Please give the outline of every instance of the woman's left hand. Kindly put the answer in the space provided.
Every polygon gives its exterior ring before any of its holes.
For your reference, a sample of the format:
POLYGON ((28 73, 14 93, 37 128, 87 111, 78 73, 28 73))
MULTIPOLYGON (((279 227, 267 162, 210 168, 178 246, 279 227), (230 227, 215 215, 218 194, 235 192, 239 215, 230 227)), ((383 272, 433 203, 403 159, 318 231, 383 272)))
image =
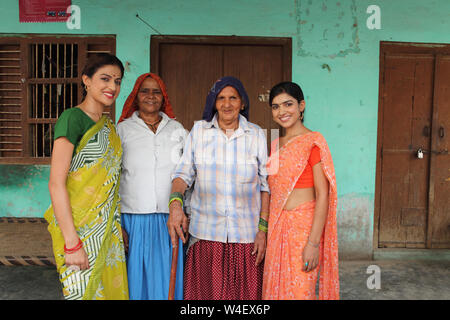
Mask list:
POLYGON ((267 233, 263 232, 264 231, 259 230, 256 235, 254 243, 254 249, 252 253, 253 256, 256 252, 257 254, 255 266, 258 266, 262 261, 264 259, 266 247, 266 239, 267 233))
POLYGON ((304 248, 302 256, 303 261, 302 270, 303 271, 305 272, 309 272, 313 270, 318 266, 319 260, 319 248, 317 247, 312 246, 308 241, 304 248))
POLYGON ((126 254, 128 253, 128 249, 129 243, 128 235, 125 229, 122 226, 122 233, 124 245, 124 249, 126 254))

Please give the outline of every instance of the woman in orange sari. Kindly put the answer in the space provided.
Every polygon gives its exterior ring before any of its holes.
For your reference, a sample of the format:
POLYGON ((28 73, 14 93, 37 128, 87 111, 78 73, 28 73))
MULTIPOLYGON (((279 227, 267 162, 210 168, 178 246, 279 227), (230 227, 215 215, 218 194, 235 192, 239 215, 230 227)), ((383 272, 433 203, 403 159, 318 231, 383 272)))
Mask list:
POLYGON ((273 300, 302 299, 316 299, 316 284, 320 270, 319 299, 339 300, 338 250, 336 218, 337 195, 336 182, 333 163, 327 143, 321 134, 310 130, 303 125, 303 118, 305 107, 303 92, 297 84, 290 82, 282 82, 271 89, 269 100, 274 121, 285 129, 285 135, 273 141, 268 166, 269 177, 268 181, 271 193, 267 244, 263 284, 263 299, 273 300))

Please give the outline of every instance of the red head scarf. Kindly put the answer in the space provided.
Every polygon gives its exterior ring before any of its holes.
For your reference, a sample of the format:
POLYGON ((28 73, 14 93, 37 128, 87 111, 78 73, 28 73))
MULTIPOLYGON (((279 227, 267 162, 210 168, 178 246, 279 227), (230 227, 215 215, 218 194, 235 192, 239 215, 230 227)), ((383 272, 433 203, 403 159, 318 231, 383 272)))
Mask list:
POLYGON ((175 116, 168 96, 166 87, 164 83, 160 77, 155 74, 151 73, 145 73, 138 77, 135 83, 133 90, 125 101, 121 116, 118 123, 130 117, 138 108, 136 100, 137 95, 140 88, 144 80, 149 77, 153 78, 158 84, 161 90, 163 95, 164 101, 163 105, 161 107, 160 111, 165 113, 168 116, 174 120, 175 116))

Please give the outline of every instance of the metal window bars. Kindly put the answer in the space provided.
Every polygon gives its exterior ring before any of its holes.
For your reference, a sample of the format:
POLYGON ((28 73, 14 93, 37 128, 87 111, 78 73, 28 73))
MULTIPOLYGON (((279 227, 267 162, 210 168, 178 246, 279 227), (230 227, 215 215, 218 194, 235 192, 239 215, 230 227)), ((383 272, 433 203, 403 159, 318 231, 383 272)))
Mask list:
POLYGON ((34 43, 30 45, 30 70, 31 76, 29 80, 29 113, 30 130, 29 134, 31 145, 30 152, 32 157, 50 157, 52 152, 54 124, 63 111, 78 104, 78 92, 79 88, 78 79, 78 43, 34 43))
MULTIPOLYGON (((115 53, 115 36, 103 36, 23 35, 18 37, 8 36, 0 37, 0 163, 18 163, 45 164, 49 163, 53 146, 54 126, 58 118, 64 110, 76 106, 82 100, 81 87, 81 67, 91 55, 103 52, 115 53)), ((105 107, 104 113, 108 114, 114 120, 115 106, 105 107)))

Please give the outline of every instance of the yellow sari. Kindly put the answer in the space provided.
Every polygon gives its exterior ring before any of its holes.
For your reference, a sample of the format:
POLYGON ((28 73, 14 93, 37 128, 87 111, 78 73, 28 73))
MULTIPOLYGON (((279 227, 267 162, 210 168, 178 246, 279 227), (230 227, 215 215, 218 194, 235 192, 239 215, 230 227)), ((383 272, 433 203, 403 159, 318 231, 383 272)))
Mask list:
POLYGON ((69 270, 65 263, 64 244, 62 233, 55 218, 52 205, 48 208, 44 215, 49 225, 48 229, 52 237, 54 255, 65 299, 80 299, 84 300, 101 299, 128 299, 128 288, 125 257, 120 220, 119 196, 118 192, 119 188, 122 148, 120 139, 111 120, 104 115, 95 125, 88 130, 82 138, 71 163, 66 184, 72 209, 72 215, 77 233, 82 242, 88 256, 90 268, 86 270, 76 271, 69 270))

